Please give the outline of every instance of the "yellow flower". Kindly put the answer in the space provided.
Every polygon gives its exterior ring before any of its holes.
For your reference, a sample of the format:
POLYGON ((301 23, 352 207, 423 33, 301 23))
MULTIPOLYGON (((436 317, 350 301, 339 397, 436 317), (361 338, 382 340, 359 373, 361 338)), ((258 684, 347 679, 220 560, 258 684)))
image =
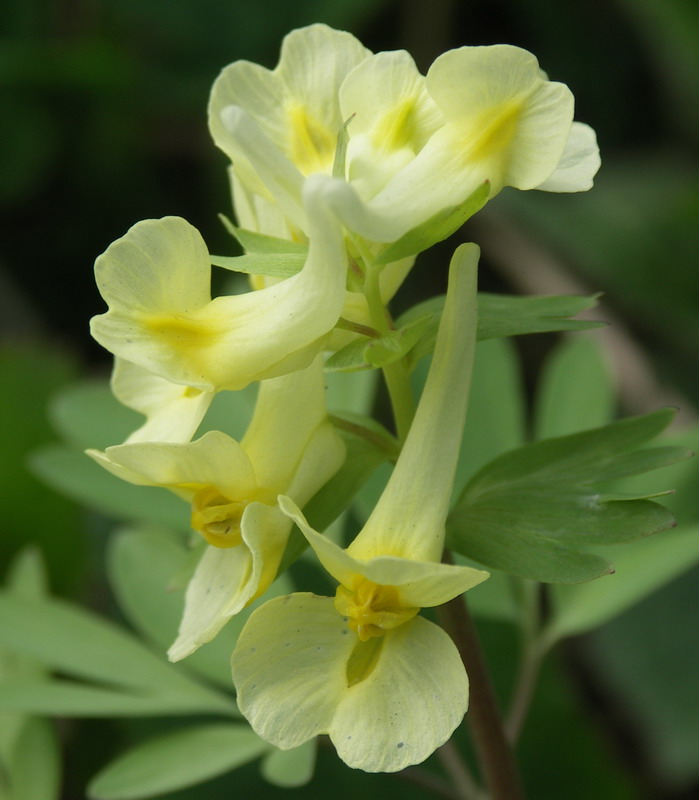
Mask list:
POLYGON ((87 451, 97 462, 117 476, 135 484, 165 487, 192 504, 191 525, 208 543, 187 589, 184 612, 179 634, 169 653, 171 660, 180 660, 214 637, 226 621, 266 590, 276 575, 292 524, 277 506, 277 495, 284 491, 303 506, 339 468, 344 458, 344 445, 327 418, 324 397, 322 362, 319 357, 305 370, 261 383, 255 412, 241 443, 215 430, 190 443, 135 442, 107 448, 105 452, 87 451))
POLYGON ((291 499, 279 497, 280 508, 299 526, 322 564, 339 584, 334 599, 298 593, 270 601, 254 612, 240 635, 232 661, 239 707, 259 735, 282 749, 292 748, 321 733, 328 733, 345 763, 367 771, 394 771, 421 761, 449 738, 468 706, 468 679, 454 644, 442 629, 418 615, 420 608, 440 605, 485 580, 487 572, 439 563, 444 542, 444 530, 467 403, 475 337, 475 300, 478 247, 464 244, 453 258, 447 297, 429 375, 407 440, 388 484, 366 525, 346 551, 312 529, 291 499))
POLYGON ((319 176, 306 182, 303 193, 311 224, 309 252, 301 272, 261 291, 210 298, 211 265, 207 249, 197 230, 177 216, 139 222, 97 259, 95 269, 98 286, 109 307, 109 311, 92 319, 91 328, 94 338, 118 357, 171 382, 205 392, 240 389, 254 381, 278 376, 309 365, 338 319, 344 300, 347 263, 340 225, 325 203, 325 195, 333 191, 334 179, 319 176))
POLYGON ((424 77, 405 51, 371 54, 347 34, 315 25, 292 32, 284 41, 279 65, 273 72, 245 61, 227 66, 213 86, 209 110, 211 132, 216 143, 234 162, 238 197, 247 192, 246 205, 268 220, 275 216, 262 208, 272 203, 279 205, 290 235, 307 232, 309 221, 300 201, 305 176, 320 172, 345 178, 349 189, 338 211, 349 230, 372 242, 392 242, 450 208, 459 207, 487 181, 491 198, 505 186, 554 191, 580 191, 589 189, 600 162, 594 132, 587 126, 573 122, 573 95, 564 84, 548 81, 532 54, 515 46, 462 47, 438 57, 424 77), (345 123, 348 140, 344 157, 335 145, 345 123))

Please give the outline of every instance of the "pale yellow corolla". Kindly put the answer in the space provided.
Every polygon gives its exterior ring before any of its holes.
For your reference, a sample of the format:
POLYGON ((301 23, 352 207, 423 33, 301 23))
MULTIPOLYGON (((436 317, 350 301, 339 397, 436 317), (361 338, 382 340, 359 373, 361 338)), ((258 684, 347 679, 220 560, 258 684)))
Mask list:
POLYGON ((246 207, 257 207, 263 220, 275 216, 262 208, 270 202, 280 207, 289 236, 306 233, 309 221, 300 201, 305 177, 319 172, 344 178, 348 190, 337 209, 348 230, 371 242, 392 242, 449 209, 458 207, 487 182, 492 197, 505 187, 569 192, 589 189, 600 162, 594 130, 573 120, 574 96, 564 84, 548 81, 531 52, 512 46, 462 47, 439 56, 423 77, 409 55, 403 51, 370 54, 351 36, 319 24, 294 31, 285 38, 278 67, 272 71, 246 61, 233 63, 223 71, 213 86, 209 110, 210 128, 216 144, 232 159, 238 185, 237 198, 247 193, 246 207), (336 148, 344 125, 346 132, 346 153, 336 148))
POLYGON ((324 198, 332 192, 336 180, 318 175, 304 185, 303 196, 310 223, 309 248, 305 264, 299 273, 263 290, 211 298, 211 264, 208 251, 198 231, 179 217, 140 221, 98 258, 95 266, 96 280, 110 310, 92 319, 91 330, 95 339, 119 358, 165 380, 208 394, 222 389, 239 390, 254 381, 270 378, 306 367, 319 352, 341 313, 345 292, 347 261, 340 224, 324 198))
POLYGON ((273 599, 254 612, 240 635, 232 660, 239 707, 259 735, 282 749, 292 748, 321 733, 328 733, 340 756, 348 765, 368 771, 395 771, 423 760, 450 737, 468 706, 468 678, 454 643, 442 629, 418 614, 421 608, 440 605, 482 582, 488 574, 474 568, 441 564, 445 524, 466 410, 475 338, 476 246, 467 244, 457 250, 450 272, 449 288, 430 372, 413 423, 392 476, 366 525, 346 550, 314 531, 291 499, 280 496, 280 507, 300 527, 323 566, 339 584, 334 598, 301 593, 273 599))
POLYGON ((214 637, 227 620, 263 593, 275 578, 293 522, 278 508, 277 495, 285 493, 303 506, 340 467, 344 458, 344 444, 327 418, 321 360, 320 356, 307 369, 261 383, 253 417, 241 443, 215 430, 190 443, 138 441, 88 453, 108 471, 134 484, 165 487, 191 504, 191 526, 207 543, 186 592, 184 612, 178 636, 168 653, 172 660, 180 660, 214 637))

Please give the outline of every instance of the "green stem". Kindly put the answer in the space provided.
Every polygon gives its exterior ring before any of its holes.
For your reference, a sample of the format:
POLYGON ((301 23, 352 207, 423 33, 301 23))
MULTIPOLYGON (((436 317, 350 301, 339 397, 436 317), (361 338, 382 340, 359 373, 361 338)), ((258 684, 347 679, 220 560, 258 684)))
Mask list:
MULTIPOLYGON (((437 609, 440 622, 454 640, 468 674, 471 688, 469 709, 467 718, 489 792, 492 800, 523 800, 523 793, 516 764, 502 724, 494 691, 474 626, 463 597, 457 597, 437 609)), ((447 553, 444 560, 448 563, 452 560, 447 553)))
POLYGON ((546 648, 543 642, 541 633, 540 592, 542 585, 527 581, 519 581, 519 604, 523 614, 521 625, 521 656, 519 670, 505 724, 506 733, 509 741, 513 744, 517 741, 523 727, 533 696, 546 648))
POLYGON ((460 800, 484 800, 484 796, 463 760, 453 740, 449 740, 436 751, 442 765, 451 778, 456 794, 460 800))
MULTIPOLYGON (((415 413, 415 404, 408 373, 402 360, 382 366, 383 373, 390 399, 397 433, 401 444, 405 441, 415 413)), ((381 334, 388 334, 393 328, 393 323, 390 315, 381 298, 380 291, 380 269, 369 267, 366 275, 365 292, 371 320, 375 328, 381 334)))

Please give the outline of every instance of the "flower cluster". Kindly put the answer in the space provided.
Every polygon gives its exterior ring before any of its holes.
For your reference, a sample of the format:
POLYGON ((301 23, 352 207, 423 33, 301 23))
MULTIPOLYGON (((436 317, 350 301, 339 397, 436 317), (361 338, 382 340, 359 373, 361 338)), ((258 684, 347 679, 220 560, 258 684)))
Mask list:
POLYGON ((239 60, 222 71, 210 94, 209 121, 214 142, 231 158, 230 173, 239 237, 252 257, 250 292, 211 297, 211 263, 235 268, 236 259, 212 258, 196 228, 176 216, 137 223, 95 263, 97 283, 109 309, 92 320, 93 337, 116 356, 112 384, 117 399, 146 416, 143 425, 120 444, 89 454, 106 469, 131 483, 165 487, 191 504, 191 527, 204 540, 201 557, 188 587, 179 634, 168 655, 181 660, 215 636, 228 619, 264 593, 277 574, 294 522, 338 587, 334 599, 301 592, 266 602, 250 616, 232 657, 239 707, 259 735, 283 750, 327 732, 345 763, 369 771, 394 771, 423 760, 450 736, 468 707, 468 679, 454 644, 444 631, 418 612, 445 603, 488 577, 479 569, 441 564, 445 524, 466 409, 475 341, 476 245, 462 245, 455 254, 428 379, 391 478, 367 523, 345 550, 313 529, 300 510, 342 468, 346 446, 327 415, 323 373, 325 355, 369 330, 379 337, 393 329, 386 305, 412 267, 417 254, 450 233, 504 187, 578 192, 589 188, 600 161, 592 129, 573 120, 573 97, 566 86, 548 80, 532 54, 513 46, 465 47, 441 55, 423 77, 405 51, 372 54, 349 34, 316 24, 287 35, 276 70, 239 60), (215 429, 193 439, 216 392, 237 391, 257 381, 259 388, 254 415, 240 443, 215 429))

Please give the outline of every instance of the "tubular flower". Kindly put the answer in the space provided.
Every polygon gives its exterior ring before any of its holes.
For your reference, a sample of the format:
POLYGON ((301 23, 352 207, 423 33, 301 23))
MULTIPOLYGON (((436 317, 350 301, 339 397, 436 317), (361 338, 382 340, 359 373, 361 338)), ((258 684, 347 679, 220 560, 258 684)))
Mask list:
POLYGON ((442 629, 417 614, 422 607, 439 606, 487 578, 487 572, 439 563, 444 542, 444 529, 465 415, 475 337, 475 272, 478 248, 474 245, 463 245, 452 260, 449 288, 430 372, 409 435, 387 487, 362 531, 345 551, 312 529, 291 499, 280 498, 280 506, 300 528, 324 567, 339 583, 334 599, 298 593, 270 601, 254 612, 240 635, 232 662, 239 707, 259 735, 282 749, 292 748, 320 733, 328 733, 345 763, 369 771, 395 771, 421 761, 447 740, 460 721, 468 706, 468 679, 454 643, 442 629))
POLYGON ((210 299, 210 259, 205 245, 196 229, 179 217, 140 221, 96 260, 95 271, 98 285, 110 311, 92 319, 91 330, 95 339, 118 357, 171 382, 204 392, 241 389, 253 381, 274 377, 305 367, 312 361, 340 315, 344 299, 347 262, 339 223, 325 203, 325 194, 333 192, 334 179, 317 176, 309 180, 303 189, 304 203, 311 219, 309 252, 303 270, 288 279, 260 291, 210 299))
POLYGON ((309 220, 300 201, 304 177, 319 171, 346 179, 349 190, 341 216, 348 229, 372 242, 392 242, 442 213, 461 206, 486 184, 492 197, 505 187, 569 192, 589 189, 600 162, 594 130, 573 121, 574 97, 564 84, 548 81, 531 52, 512 46, 463 47, 441 55, 423 77, 406 51, 371 54, 346 35, 318 24, 289 33, 283 44, 279 65, 273 72, 248 62, 236 62, 225 69, 214 85, 210 103, 210 128, 216 144, 233 160, 239 195, 244 191, 281 207, 292 235, 308 229, 309 220))
POLYGON ((117 476, 136 484, 164 487, 191 503, 191 525, 208 544, 187 588, 184 613, 177 638, 169 652, 171 660, 180 660, 214 637, 226 621, 266 590, 275 577, 293 523, 276 505, 279 492, 287 493, 303 506, 339 468, 344 458, 344 445, 327 418, 320 357, 307 369, 261 383, 255 412, 241 443, 215 430, 188 444, 135 442, 107 448, 104 452, 87 451, 97 462, 117 476))

